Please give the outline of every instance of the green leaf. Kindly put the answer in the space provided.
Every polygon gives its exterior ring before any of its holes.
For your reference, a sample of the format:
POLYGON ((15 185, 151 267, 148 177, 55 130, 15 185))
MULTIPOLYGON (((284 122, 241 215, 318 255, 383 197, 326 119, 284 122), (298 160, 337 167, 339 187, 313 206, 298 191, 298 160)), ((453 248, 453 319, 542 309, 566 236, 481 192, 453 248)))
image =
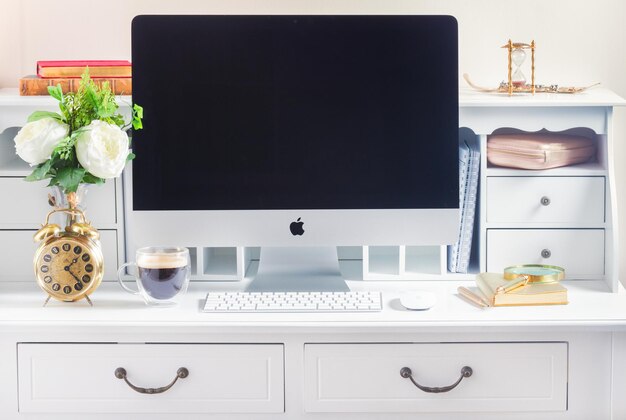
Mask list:
POLYGON ((143 128, 142 121, 143 120, 133 117, 132 124, 133 125, 133 129, 138 130, 143 128))
POLYGON ((136 156, 134 153, 130 152, 129 153, 126 160, 129 161, 133 160, 136 156))
POLYGON ((29 175, 24 179, 29 182, 42 180, 50 177, 49 172, 51 168, 52 164, 52 159, 48 159, 47 161, 37 166, 37 168, 29 175))
POLYGON ((48 90, 49 95, 61 102, 63 99, 63 93, 60 84, 55 85, 57 86, 48 86, 47 90, 48 90))
POLYGON ((84 168, 66 167, 59 170, 57 174, 56 179, 58 183, 64 190, 67 193, 76 191, 84 176, 86 172, 84 168))
POLYGON ((45 118, 52 118, 57 120, 61 122, 63 122, 63 120, 62 116, 57 113, 53 112, 45 111, 35 111, 28 117, 27 122, 31 122, 39 120, 45 118))
POLYGON ((112 115, 110 119, 112 123, 123 129, 125 125, 125 122, 123 116, 119 114, 112 115))
POLYGON ((143 107, 137 104, 135 104, 134 103, 133 108, 134 113, 138 119, 142 119, 143 117, 143 107))
POLYGON ((63 160, 68 160, 73 158, 74 154, 74 145, 76 141, 75 131, 71 136, 66 137, 59 142, 53 151, 53 157, 59 156, 58 157, 63 160))
POLYGON ((86 66, 84 71, 82 75, 81 76, 81 85, 86 85, 92 82, 91 81, 91 80, 89 72, 89 68, 90 67, 86 66))
POLYGON ((97 177, 91 173, 87 172, 84 176, 82 180, 84 183, 101 185, 105 183, 105 179, 97 177))
POLYGON ((137 130, 143 128, 142 122, 143 116, 143 107, 137 104, 133 104, 132 119, 132 124, 133 128, 137 130))

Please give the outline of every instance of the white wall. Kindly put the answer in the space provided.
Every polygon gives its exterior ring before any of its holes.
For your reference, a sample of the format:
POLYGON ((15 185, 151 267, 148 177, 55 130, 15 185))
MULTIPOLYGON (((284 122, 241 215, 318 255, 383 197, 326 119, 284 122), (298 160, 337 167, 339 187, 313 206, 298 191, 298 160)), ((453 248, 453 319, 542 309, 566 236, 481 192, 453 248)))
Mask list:
MULTIPOLYGON (((33 74, 36 60, 48 59, 130 59, 130 21, 134 15, 149 13, 213 13, 266 14, 312 13, 323 14, 340 13, 371 14, 452 14, 458 19, 460 35, 460 71, 469 73, 475 81, 483 85, 495 85, 506 77, 506 54, 500 47, 510 38, 521 41, 537 40, 537 82, 582 85, 599 82, 626 98, 626 3, 622 0, 386 0, 204 0, 107 0, 103 1, 69 0, 0 0, 0 87, 15 87, 20 75, 33 74)), ((626 110, 617 110, 616 115, 616 154, 620 215, 626 214, 626 194, 622 193, 626 179, 626 171, 623 167, 626 160, 626 110)), ((626 278, 626 218, 620 217, 622 269, 622 278, 626 278)))

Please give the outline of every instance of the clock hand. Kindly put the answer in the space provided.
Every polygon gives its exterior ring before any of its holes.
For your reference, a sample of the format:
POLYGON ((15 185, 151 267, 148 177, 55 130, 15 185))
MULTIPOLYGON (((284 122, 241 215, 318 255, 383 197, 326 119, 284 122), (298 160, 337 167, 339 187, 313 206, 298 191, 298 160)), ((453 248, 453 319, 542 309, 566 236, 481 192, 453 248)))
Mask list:
POLYGON ((80 283, 80 279, 70 270, 68 269, 67 271, 75 278, 78 283, 80 283))
POLYGON ((69 268, 78 261, 79 258, 74 258, 70 264, 64 268, 67 271, 69 271, 69 268))

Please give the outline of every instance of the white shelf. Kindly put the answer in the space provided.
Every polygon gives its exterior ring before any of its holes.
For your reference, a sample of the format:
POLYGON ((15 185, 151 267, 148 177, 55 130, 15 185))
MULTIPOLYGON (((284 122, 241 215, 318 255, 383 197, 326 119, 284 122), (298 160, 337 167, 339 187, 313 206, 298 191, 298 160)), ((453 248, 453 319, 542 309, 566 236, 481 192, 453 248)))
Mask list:
POLYGON ((210 276, 237 276, 237 248, 232 247, 230 248, 202 248, 203 254, 203 274, 210 276))
POLYGON ((403 277, 409 278, 414 277, 421 278, 425 275, 432 275, 439 276, 444 274, 445 249, 438 246, 405 246, 405 262, 404 266, 403 277))
POLYGON ((400 273, 400 246, 370 246, 364 249, 364 257, 363 261, 364 267, 364 279, 370 280, 375 279, 396 279, 400 273))
MULTIPOLYGON (((0 88, 0 106, 21 106, 38 107, 57 106, 58 101, 48 95, 24 96, 20 96, 18 88, 0 88)), ((126 107, 132 103, 132 97, 128 95, 116 96, 119 107, 126 107)))
POLYGON ((507 168, 487 165, 486 176, 495 176, 522 177, 539 176, 544 177, 555 176, 607 176, 607 170, 599 162, 588 162, 571 166, 541 170, 530 170, 507 168))
POLYGON ((586 106, 601 107, 622 106, 626 105, 626 101, 622 98, 610 90, 603 87, 595 87, 583 92, 576 94, 552 94, 546 93, 531 95, 533 94, 517 94, 510 96, 505 93, 489 93, 479 92, 468 87, 460 87, 459 104, 460 107, 508 107, 514 108, 527 107, 577 107, 586 106))

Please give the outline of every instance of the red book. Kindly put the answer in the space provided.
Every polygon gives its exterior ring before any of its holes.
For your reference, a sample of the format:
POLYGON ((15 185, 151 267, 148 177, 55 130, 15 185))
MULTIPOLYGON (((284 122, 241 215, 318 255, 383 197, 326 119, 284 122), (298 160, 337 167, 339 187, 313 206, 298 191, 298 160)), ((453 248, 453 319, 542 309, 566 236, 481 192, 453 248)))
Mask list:
POLYGON ((37 76, 44 78, 80 78, 86 67, 89 67, 89 73, 92 78, 119 78, 132 76, 132 68, 131 63, 127 60, 60 60, 56 61, 37 61, 37 76))

